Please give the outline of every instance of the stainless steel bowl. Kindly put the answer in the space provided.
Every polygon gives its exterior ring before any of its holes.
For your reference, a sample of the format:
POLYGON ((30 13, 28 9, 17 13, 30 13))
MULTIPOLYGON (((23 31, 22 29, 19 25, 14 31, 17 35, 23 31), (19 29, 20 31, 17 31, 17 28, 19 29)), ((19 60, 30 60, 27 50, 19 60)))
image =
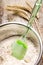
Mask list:
POLYGON ((5 39, 12 36, 19 35, 20 36, 26 32, 27 28, 31 30, 28 31, 27 37, 31 40, 32 40, 33 43, 38 47, 39 47, 39 53, 38 58, 35 64, 36 65, 39 63, 42 53, 42 43, 41 39, 39 35, 33 28, 28 25, 28 26, 25 24, 23 24, 19 22, 20 23, 14 22, 13 23, 9 23, 1 24, 0 27, 0 42, 5 39))

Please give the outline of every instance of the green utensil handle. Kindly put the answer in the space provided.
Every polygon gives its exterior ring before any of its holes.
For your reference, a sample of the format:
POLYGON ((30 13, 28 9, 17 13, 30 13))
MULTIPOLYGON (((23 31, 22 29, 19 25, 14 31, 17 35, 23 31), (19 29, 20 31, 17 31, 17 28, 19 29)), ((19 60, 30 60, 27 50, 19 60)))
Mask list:
POLYGON ((31 26, 39 10, 42 3, 42 0, 37 0, 32 11, 32 14, 29 20, 29 23, 31 26))
MULTIPOLYGON (((31 16, 27 25, 27 27, 29 23, 30 25, 31 26, 34 21, 35 18, 41 6, 42 2, 42 0, 37 0, 32 11, 32 12, 31 16)), ((29 29, 27 29, 27 30, 23 36, 23 38, 25 38, 27 33, 28 33, 29 29)))

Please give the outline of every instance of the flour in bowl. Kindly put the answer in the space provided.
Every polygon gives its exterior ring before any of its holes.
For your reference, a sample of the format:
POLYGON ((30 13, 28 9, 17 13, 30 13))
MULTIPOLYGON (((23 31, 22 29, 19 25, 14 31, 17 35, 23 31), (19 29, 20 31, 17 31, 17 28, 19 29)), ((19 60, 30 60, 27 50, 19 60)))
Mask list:
POLYGON ((34 46, 34 45, 30 40, 26 39, 27 45, 28 43, 28 48, 26 53, 23 59, 21 60, 19 60, 11 55, 12 51, 11 50, 11 44, 17 39, 19 39, 19 36, 13 36, 15 37, 11 37, 2 41, 0 44, 0 65, 32 65, 30 64, 34 65, 36 61, 38 58, 39 53, 38 48, 34 46), (3 60, 2 62, 1 58, 2 56, 3 60))

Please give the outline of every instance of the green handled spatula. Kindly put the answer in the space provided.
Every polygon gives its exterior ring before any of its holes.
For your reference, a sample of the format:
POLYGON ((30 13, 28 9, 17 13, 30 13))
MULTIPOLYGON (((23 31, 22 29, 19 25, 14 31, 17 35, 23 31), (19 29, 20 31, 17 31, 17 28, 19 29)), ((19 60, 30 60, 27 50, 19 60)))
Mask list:
MULTIPOLYGON (((26 53, 28 46, 23 39, 25 38, 27 33, 28 33, 29 29, 28 28, 26 32, 22 37, 22 39, 17 39, 16 42, 14 42, 11 46, 12 52, 12 56, 13 56, 18 59, 20 60, 23 59, 26 53)), ((39 9, 42 3, 42 0, 37 0, 32 12, 32 14, 29 20, 29 22, 30 26, 31 26, 35 18, 35 16, 36 16, 39 9)), ((28 25, 27 24, 27 26, 28 26, 28 25)))

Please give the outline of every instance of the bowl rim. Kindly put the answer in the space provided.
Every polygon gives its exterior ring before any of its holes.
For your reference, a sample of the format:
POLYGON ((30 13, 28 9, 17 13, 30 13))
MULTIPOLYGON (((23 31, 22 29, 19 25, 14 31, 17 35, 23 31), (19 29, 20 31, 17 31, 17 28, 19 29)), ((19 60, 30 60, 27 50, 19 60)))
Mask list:
POLYGON ((16 22, 8 22, 6 23, 2 23, 0 26, 1 27, 6 25, 13 24, 21 25, 25 27, 30 28, 35 34, 38 38, 40 42, 40 52, 37 60, 35 64, 36 65, 38 64, 41 58, 42 54, 42 41, 40 36, 34 28, 31 27, 33 26, 28 25, 28 27, 26 23, 16 22))

